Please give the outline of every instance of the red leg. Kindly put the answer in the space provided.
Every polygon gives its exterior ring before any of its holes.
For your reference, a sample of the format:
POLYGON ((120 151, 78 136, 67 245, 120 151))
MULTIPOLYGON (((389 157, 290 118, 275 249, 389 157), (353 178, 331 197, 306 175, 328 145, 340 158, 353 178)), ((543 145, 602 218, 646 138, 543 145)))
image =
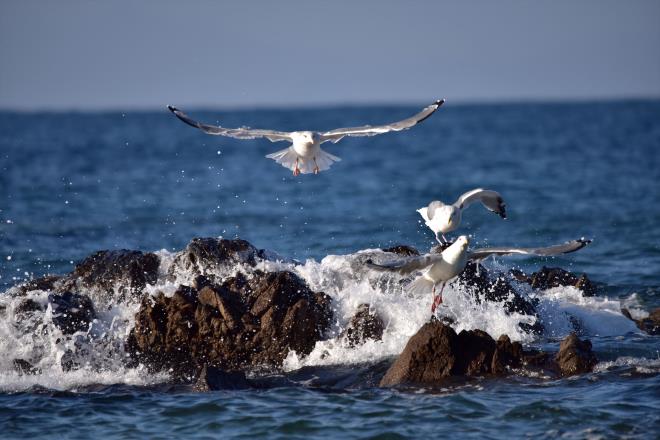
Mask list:
POLYGON ((298 165, 299 161, 299 159, 298 157, 296 158, 295 167, 293 171, 293 175, 296 176, 300 175, 300 170, 298 165))
POLYGON ((441 286, 440 293, 436 295, 435 294, 435 285, 433 291, 434 297, 433 302, 431 308, 432 313, 434 313, 437 307, 443 302, 442 293, 443 290, 445 285, 444 281, 441 286))
POLYGON ((320 170, 316 161, 316 160, 315 156, 313 159, 315 166, 314 170, 314 174, 318 174, 320 171, 320 170))

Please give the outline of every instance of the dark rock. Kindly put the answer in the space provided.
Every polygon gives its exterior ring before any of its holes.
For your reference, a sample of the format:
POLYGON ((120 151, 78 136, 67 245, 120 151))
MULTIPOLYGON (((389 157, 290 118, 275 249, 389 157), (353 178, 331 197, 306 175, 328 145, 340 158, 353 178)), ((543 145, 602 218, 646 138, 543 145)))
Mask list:
POLYGON ((380 341, 385 328, 385 326, 381 318, 370 310, 369 304, 361 304, 356 313, 351 319, 346 329, 341 333, 339 337, 346 342, 347 345, 351 347, 363 344, 368 339, 380 341))
POLYGON ((78 370, 81 366, 79 362, 78 357, 74 351, 69 348, 62 356, 60 360, 60 364, 63 372, 67 372, 71 371, 78 370))
POLYGON ((128 338, 126 348, 135 362, 144 363, 153 371, 172 370, 175 378, 193 377, 204 364, 231 371, 260 367, 279 367, 291 349, 302 355, 309 354, 328 327, 331 318, 330 299, 325 294, 312 292, 303 281, 291 272, 266 273, 256 270, 249 280, 240 274, 226 280, 220 285, 205 286, 199 291, 182 285, 171 298, 161 294, 153 298, 145 298, 136 316, 136 323, 128 338))
POLYGON ((171 279, 175 278, 177 272, 184 272, 207 276, 210 280, 215 281, 215 275, 221 268, 233 268, 238 262, 252 266, 256 265, 256 258, 260 255, 258 250, 247 241, 239 239, 201 238, 194 238, 175 258, 169 269, 168 274, 171 279))
POLYGON ((496 344, 496 348, 492 359, 491 370, 492 374, 502 375, 506 373, 509 368, 519 368, 522 366, 523 352, 522 346, 520 342, 511 342, 509 337, 506 335, 501 335, 496 344))
POLYGON ((158 256, 152 253, 144 253, 139 251, 123 250, 111 251, 105 250, 96 252, 79 263, 64 283, 61 290, 65 290, 94 295, 97 300, 108 303, 124 300, 128 298, 139 298, 146 284, 155 284, 157 279, 160 260, 158 256), (115 292, 119 294, 117 298, 115 292))
POLYGON ((20 375, 34 375, 41 374, 41 369, 35 367, 29 362, 23 359, 14 359, 12 363, 13 363, 13 367, 16 372, 20 375))
POLYGON ((478 263, 472 262, 468 262, 465 269, 458 277, 459 281, 466 289, 472 293, 478 302, 485 301, 496 302, 500 302, 504 304, 505 310, 509 313, 517 313, 538 318, 533 326, 522 322, 520 325, 525 331, 537 333, 542 333, 543 327, 541 323, 535 306, 532 301, 516 291, 506 279, 502 276, 492 277, 486 268, 478 263))
POLYGON ((657 308, 650 312, 648 317, 644 318, 638 320, 633 318, 630 313, 627 309, 622 309, 621 311, 624 316, 633 321, 634 321, 639 329, 651 335, 660 335, 660 308, 657 308))
POLYGON ((16 307, 14 311, 17 316, 18 320, 24 319, 26 317, 30 315, 44 310, 42 305, 31 298, 27 298, 22 300, 16 307))
POLYGON ((65 334, 72 334, 78 331, 86 330, 96 315, 92 302, 89 297, 80 294, 68 292, 58 294, 48 294, 48 300, 53 310, 53 324, 61 330, 65 334))
POLYGON ((219 390, 224 390, 228 389, 233 390, 250 388, 250 384, 247 379, 245 373, 241 372, 228 372, 216 367, 205 365, 202 369, 194 386, 194 390, 200 392, 205 392, 219 390))
POLYGON ((594 296, 596 293, 596 288, 592 281, 584 274, 578 276, 561 268, 549 268, 544 266, 541 270, 534 273, 528 276, 518 270, 511 270, 512 276, 519 281, 529 284, 535 289, 539 289, 543 290, 555 287, 566 286, 571 286, 582 290, 584 296, 594 296))
POLYGON ((404 256, 416 256, 420 255, 419 251, 412 246, 404 245, 398 245, 393 247, 382 249, 383 252, 395 253, 404 256))
POLYGON ((572 333, 561 342, 559 351, 555 358, 562 376, 567 376, 591 372, 598 361, 592 350, 592 346, 590 340, 580 340, 575 333, 572 333))
POLYGON ((63 280, 63 276, 53 275, 47 275, 42 277, 34 279, 18 285, 14 289, 10 289, 9 292, 20 296, 24 295, 31 291, 39 290, 48 292, 56 289, 59 283, 63 280))

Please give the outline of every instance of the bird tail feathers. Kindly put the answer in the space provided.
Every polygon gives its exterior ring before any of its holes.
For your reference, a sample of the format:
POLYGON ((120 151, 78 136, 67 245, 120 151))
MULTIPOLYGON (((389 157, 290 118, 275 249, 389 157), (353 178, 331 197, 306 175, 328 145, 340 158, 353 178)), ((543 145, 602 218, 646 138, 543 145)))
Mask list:
POLYGON ((433 287, 435 283, 429 280, 422 275, 418 277, 409 284, 406 290, 411 294, 415 296, 420 296, 424 294, 429 294, 433 292, 433 287))
POLYGON ((319 171, 328 170, 333 163, 341 160, 340 158, 329 153, 323 150, 319 149, 319 153, 315 156, 316 164, 314 162, 314 158, 305 158, 297 155, 292 145, 288 148, 266 155, 266 157, 274 160, 282 166, 291 170, 295 170, 297 159, 299 171, 303 174, 313 173, 315 166, 318 165, 319 171))

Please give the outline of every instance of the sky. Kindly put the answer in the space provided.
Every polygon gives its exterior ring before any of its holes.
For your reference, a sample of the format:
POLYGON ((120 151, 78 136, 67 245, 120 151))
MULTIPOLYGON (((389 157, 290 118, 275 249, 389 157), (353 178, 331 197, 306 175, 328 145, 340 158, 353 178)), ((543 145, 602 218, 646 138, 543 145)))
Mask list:
POLYGON ((660 0, 453 1, 247 1, 237 2, 203 1, 64 0, 58 1, 0 0, 0 108, 25 110, 148 109, 171 103, 186 107, 240 108, 393 103, 422 103, 442 97, 455 102, 543 100, 582 100, 660 97, 660 0))

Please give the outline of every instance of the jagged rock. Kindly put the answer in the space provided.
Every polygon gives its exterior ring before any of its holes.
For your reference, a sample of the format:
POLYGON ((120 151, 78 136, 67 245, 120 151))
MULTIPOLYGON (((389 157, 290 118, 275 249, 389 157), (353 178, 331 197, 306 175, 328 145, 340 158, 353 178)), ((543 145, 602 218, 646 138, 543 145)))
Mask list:
POLYGON ((86 330, 96 315, 92 302, 89 297, 80 294, 68 292, 58 294, 48 294, 48 300, 53 310, 52 322, 58 328, 65 334, 72 334, 78 331, 86 330))
POLYGON ((395 253, 404 256, 416 256, 420 255, 419 251, 415 248, 411 246, 405 245, 398 245, 388 248, 382 249, 383 252, 395 253))
POLYGON ((536 333, 542 333, 543 327, 538 318, 538 314, 534 303, 516 291, 511 285, 503 276, 493 277, 485 267, 475 262, 468 262, 464 271, 459 275, 458 279, 475 297, 479 301, 503 302, 507 312, 512 313, 519 313, 524 315, 533 316, 537 318, 536 322, 532 325, 521 323, 520 325, 523 330, 536 333))
POLYGON ((621 310, 622 314, 631 320, 634 321, 639 329, 651 335, 660 335, 660 308, 657 308, 650 312, 648 317, 640 319, 635 319, 631 316, 630 312, 626 309, 621 310))
POLYGON ((139 298, 147 284, 155 284, 157 279, 160 260, 158 256, 152 253, 144 253, 139 251, 123 250, 110 251, 102 250, 91 255, 78 264, 62 285, 60 291, 69 291, 91 295, 100 302, 109 303, 125 300, 127 298, 139 298), (119 294, 118 298, 115 292, 119 294))
POLYGON ((346 329, 340 334, 339 338, 344 341, 347 345, 351 347, 363 344, 368 339, 380 341, 385 328, 385 326, 381 318, 370 310, 370 304, 361 304, 356 313, 351 319, 346 329))
POLYGON ((169 279, 176 279, 176 274, 182 272, 205 276, 215 282, 215 273, 222 272, 222 268, 232 268, 240 263, 256 266, 256 258, 260 256, 259 251, 247 241, 240 239, 202 238, 194 238, 183 251, 178 253, 168 271, 169 279))
POLYGON ((23 319, 27 316, 32 314, 36 312, 43 311, 43 306, 36 301, 30 298, 25 298, 17 305, 14 311, 17 316, 17 320, 23 319))
POLYGON ((23 359, 14 359, 12 363, 15 371, 20 375, 34 375, 41 374, 41 369, 35 367, 29 362, 23 359))
POLYGON ((31 291, 39 290, 48 292, 56 290, 57 287, 64 278, 64 277, 56 275, 45 275, 45 276, 28 281, 18 285, 13 289, 9 289, 8 293, 19 296, 22 296, 31 291))
POLYGON ((234 390, 250 388, 250 384, 247 379, 245 373, 241 372, 228 372, 216 367, 204 365, 193 388, 195 391, 204 392, 228 389, 234 390))
POLYGON ((560 371, 563 376, 567 376, 591 372, 598 361, 592 350, 592 346, 590 340, 580 340, 575 333, 572 333, 561 342, 559 351, 555 357, 557 363, 560 371))
POLYGON ((544 266, 542 269, 528 276, 519 270, 512 270, 511 275, 520 282, 524 282, 531 285, 534 289, 545 289, 563 286, 571 286, 582 290, 584 296, 594 296, 596 293, 596 288, 592 281, 584 274, 578 276, 568 271, 561 268, 549 268, 544 266))
POLYGON ((325 294, 312 292, 302 280, 292 273, 287 271, 268 273, 255 271, 249 280, 240 274, 230 278, 220 285, 205 285, 200 291, 182 285, 171 298, 161 294, 144 299, 136 316, 136 324, 129 336, 126 347, 134 361, 146 364, 153 371, 172 369, 175 378, 191 377, 204 365, 211 365, 230 371, 263 366, 278 368, 291 349, 302 355, 309 353, 328 327, 331 318, 330 299, 325 294))
POLYGON ((501 335, 496 344, 496 348, 492 358, 491 371, 493 374, 504 375, 508 370, 508 368, 519 368, 522 366, 523 354, 522 344, 519 342, 511 342, 510 338, 506 335, 501 335))
POLYGON ((452 328, 435 320, 424 325, 408 342, 404 350, 382 379, 379 385, 384 387, 402 384, 436 385, 449 376, 478 376, 507 373, 507 367, 518 368, 522 363, 522 346, 517 342, 512 343, 505 334, 496 342, 486 333, 480 330, 461 331, 458 336, 452 328))

